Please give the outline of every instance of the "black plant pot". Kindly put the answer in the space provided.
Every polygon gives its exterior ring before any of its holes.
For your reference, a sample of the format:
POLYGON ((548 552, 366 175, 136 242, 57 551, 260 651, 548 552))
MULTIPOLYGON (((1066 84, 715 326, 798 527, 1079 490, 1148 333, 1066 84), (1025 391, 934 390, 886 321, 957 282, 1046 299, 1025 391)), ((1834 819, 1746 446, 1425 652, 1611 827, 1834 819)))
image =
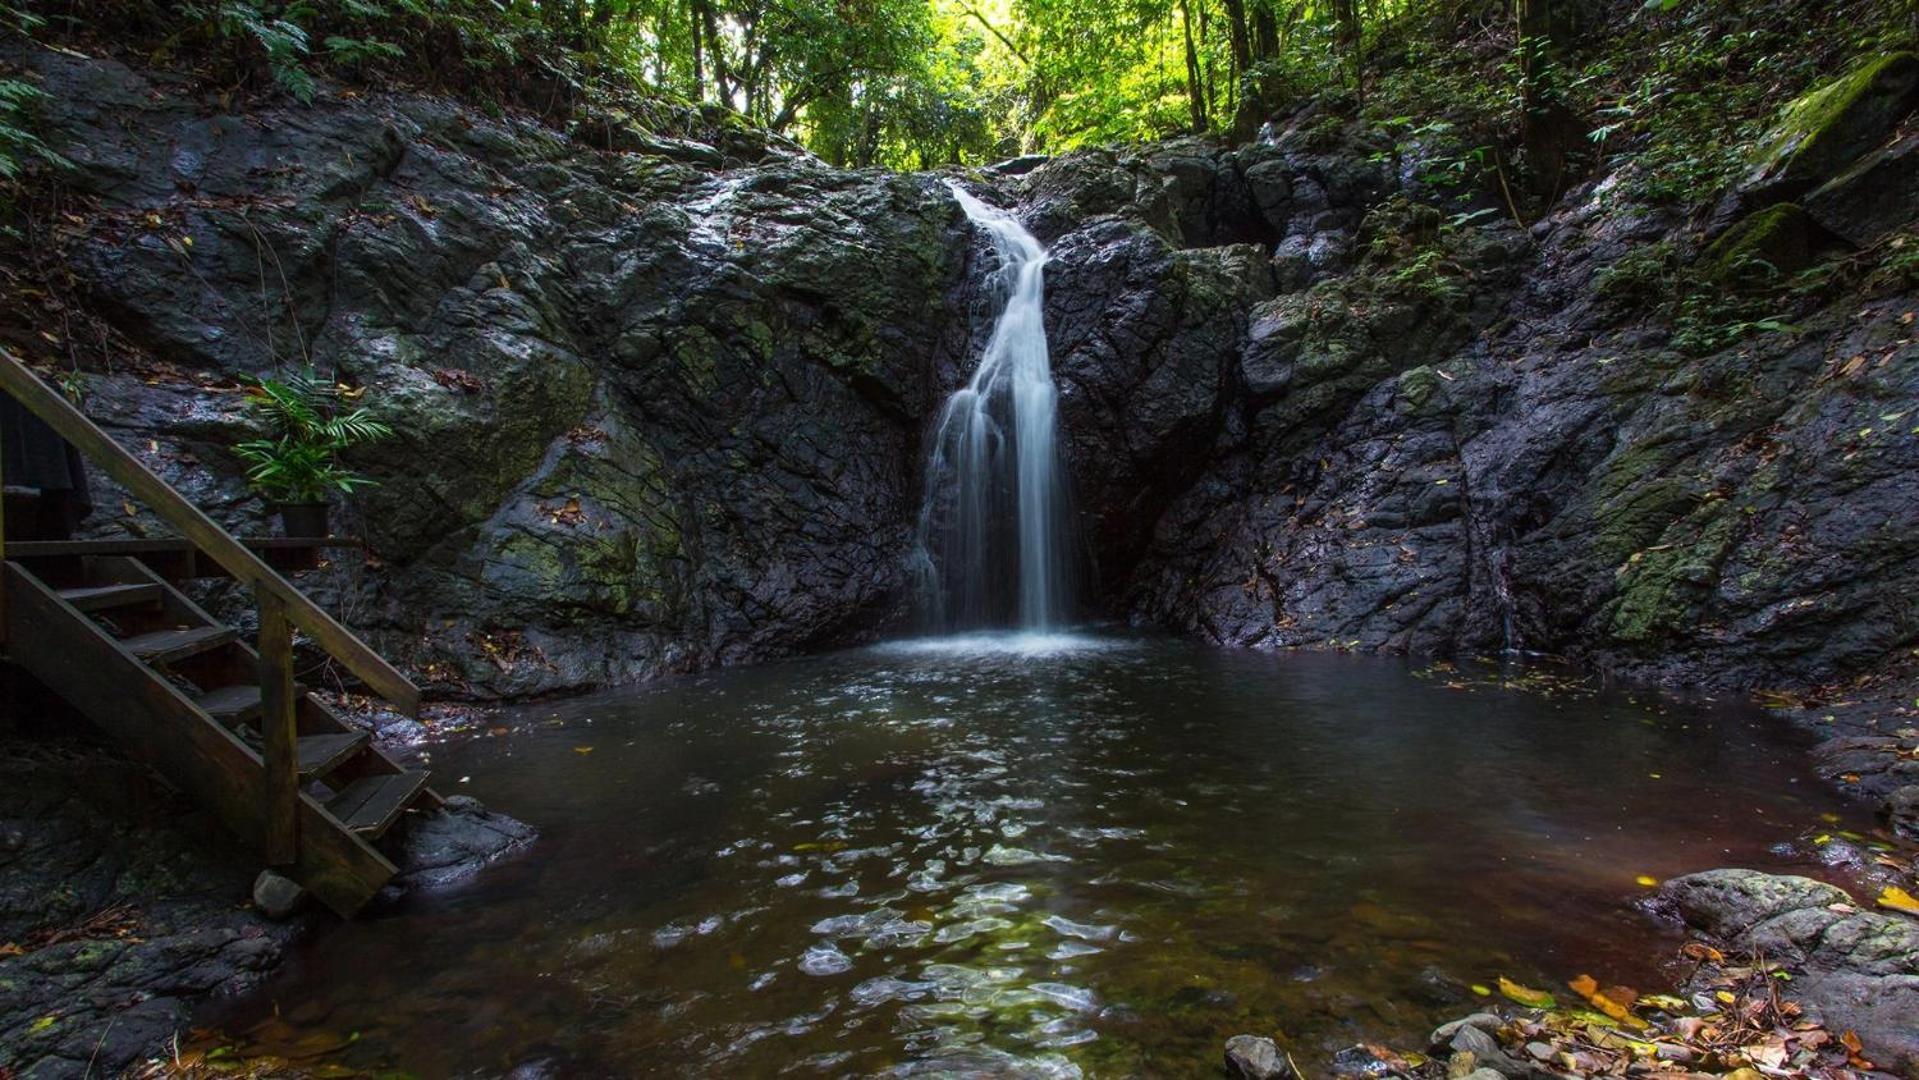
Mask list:
POLYGON ((323 539, 329 535, 328 517, 330 507, 326 502, 313 503, 279 504, 278 509, 284 535, 290 538, 323 539))

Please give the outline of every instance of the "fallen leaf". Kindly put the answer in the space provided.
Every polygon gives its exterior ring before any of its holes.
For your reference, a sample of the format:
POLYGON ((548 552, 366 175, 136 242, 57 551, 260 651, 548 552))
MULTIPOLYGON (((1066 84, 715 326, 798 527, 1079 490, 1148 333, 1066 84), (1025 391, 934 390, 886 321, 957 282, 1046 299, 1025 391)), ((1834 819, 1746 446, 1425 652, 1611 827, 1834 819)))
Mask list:
POLYGON ((586 754, 593 752, 594 747, 590 746, 577 746, 573 748, 575 753, 586 754))
POLYGON ((1531 1008, 1546 1009, 1556 1008, 1557 1001, 1551 994, 1524 986, 1502 976, 1497 981, 1501 993, 1509 999, 1517 1003, 1531 1008))
POLYGON ((1876 900, 1880 906, 1910 914, 1919 915, 1919 899, 1899 886, 1887 886, 1876 900))
POLYGON ((1650 888, 1655 887, 1659 884, 1658 880, 1651 876, 1647 875, 1640 875, 1634 880, 1641 886, 1650 888))
POLYGON ((1636 1030, 1648 1027, 1647 1023, 1630 1012, 1631 1004, 1638 999, 1637 991, 1624 987, 1613 987, 1602 991, 1595 979, 1589 975, 1583 974, 1569 982, 1569 986, 1583 997, 1596 1009, 1605 1016, 1636 1030))

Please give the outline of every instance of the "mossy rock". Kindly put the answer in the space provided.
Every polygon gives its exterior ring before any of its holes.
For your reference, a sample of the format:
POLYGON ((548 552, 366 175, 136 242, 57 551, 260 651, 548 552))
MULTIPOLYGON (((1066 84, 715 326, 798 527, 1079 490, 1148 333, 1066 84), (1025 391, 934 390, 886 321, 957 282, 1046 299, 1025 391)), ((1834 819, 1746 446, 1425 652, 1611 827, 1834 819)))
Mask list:
POLYGON ((1919 91, 1919 57, 1908 51, 1876 56, 1789 103, 1753 156, 1753 168, 1744 186, 1749 189, 1783 188, 1786 194, 1806 191, 1836 175, 1879 144, 1913 108, 1919 91))
POLYGON ((1722 285, 1765 284, 1808 267, 1829 236, 1799 205, 1784 202, 1761 210, 1745 218, 1715 241, 1702 256, 1701 268, 1705 277, 1722 285))

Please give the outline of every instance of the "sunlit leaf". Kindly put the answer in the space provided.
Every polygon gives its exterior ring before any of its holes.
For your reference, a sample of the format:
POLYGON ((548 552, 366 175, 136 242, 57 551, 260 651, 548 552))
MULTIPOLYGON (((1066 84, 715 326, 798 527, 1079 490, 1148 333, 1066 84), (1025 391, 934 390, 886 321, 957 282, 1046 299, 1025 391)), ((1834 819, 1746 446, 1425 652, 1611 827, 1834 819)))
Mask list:
POLYGON ((1880 906, 1909 914, 1919 915, 1919 900, 1906 890, 1897 886, 1886 886, 1876 901, 1880 906))
POLYGON ((1551 1009, 1556 1007, 1557 1001, 1552 995, 1544 991, 1530 988, 1502 976, 1497 981, 1500 992, 1510 1000, 1530 1008, 1551 1009))

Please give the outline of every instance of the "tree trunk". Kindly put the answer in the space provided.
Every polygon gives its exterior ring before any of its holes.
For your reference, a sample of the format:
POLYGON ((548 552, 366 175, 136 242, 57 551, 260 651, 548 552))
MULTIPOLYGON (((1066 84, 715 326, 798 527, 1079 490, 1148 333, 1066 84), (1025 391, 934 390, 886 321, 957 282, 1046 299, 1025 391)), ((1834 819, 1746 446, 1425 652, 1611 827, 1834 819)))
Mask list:
POLYGON ((1527 161, 1527 174, 1533 194, 1547 201, 1556 197, 1564 188, 1570 151, 1584 137, 1580 125, 1564 97, 1562 54, 1566 36, 1565 3, 1552 0, 1516 0, 1522 80, 1522 141, 1527 161))
POLYGON ((1235 76, 1243 76, 1252 65, 1252 48, 1245 4, 1245 0, 1224 0, 1224 6, 1228 17, 1230 46, 1235 76))
POLYGON ((1256 0, 1257 5, 1253 14, 1252 41, 1252 55, 1257 60, 1271 59, 1279 54, 1279 25, 1275 14, 1267 4, 1256 0))
POLYGON ((688 9, 691 39, 691 57, 693 90, 692 97, 695 102, 705 101, 704 61, 702 39, 702 25, 696 4, 690 4, 688 9))
POLYGON ((1362 106, 1364 102, 1364 37, 1358 0, 1334 0, 1333 9, 1338 25, 1339 44, 1347 51, 1352 69, 1353 84, 1362 106))
POLYGON ((1184 36, 1185 59, 1192 130, 1196 133, 1203 133, 1207 127, 1207 117, 1203 86, 1194 35, 1192 18, 1188 0, 1178 0, 1184 36))

